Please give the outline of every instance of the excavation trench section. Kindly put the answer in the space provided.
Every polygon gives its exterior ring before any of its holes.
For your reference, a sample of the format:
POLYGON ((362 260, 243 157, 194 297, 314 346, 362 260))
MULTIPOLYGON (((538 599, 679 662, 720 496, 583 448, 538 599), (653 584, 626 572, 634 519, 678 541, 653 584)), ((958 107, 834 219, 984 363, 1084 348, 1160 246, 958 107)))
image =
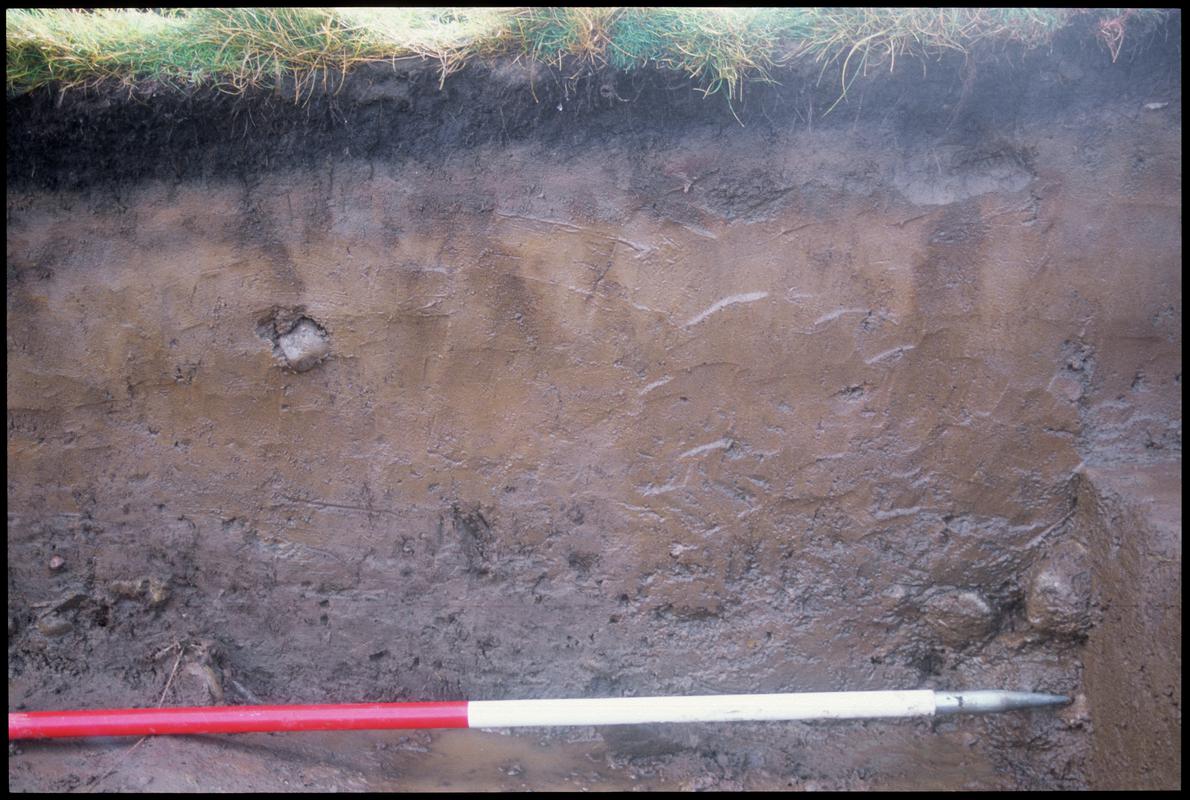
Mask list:
MULTIPOLYGON (((1083 647, 1096 589, 1030 619, 1036 575, 1077 532, 1085 460, 1156 464, 1180 457, 1180 135, 1154 114, 1083 131, 1036 125, 1003 140, 972 137, 887 149, 857 133, 691 135, 676 152, 609 140, 570 153, 527 142, 394 162, 328 156, 323 167, 75 192, 9 192, 8 377, 10 691, 31 707, 143 704, 174 661, 154 656, 172 640, 208 643, 181 688, 195 702, 297 702, 893 688, 1017 688, 1080 694, 1081 710, 995 722, 881 723, 879 755, 865 727, 742 727, 717 745, 719 771, 913 786, 926 762, 944 785, 1076 786, 1088 780, 1083 647), (47 668, 80 676, 57 689, 40 677, 47 668), (821 764, 841 747, 867 756, 821 764), (67 566, 46 573, 51 553, 67 566)), ((647 741, 608 733, 609 756, 672 763, 686 736, 666 728, 647 741)))

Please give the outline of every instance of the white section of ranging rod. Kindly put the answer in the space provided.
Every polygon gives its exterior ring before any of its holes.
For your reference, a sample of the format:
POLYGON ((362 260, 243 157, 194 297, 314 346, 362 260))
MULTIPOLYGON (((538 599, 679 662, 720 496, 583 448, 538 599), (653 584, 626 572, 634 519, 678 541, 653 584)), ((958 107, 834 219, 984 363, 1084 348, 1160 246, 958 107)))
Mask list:
POLYGON ((935 692, 931 690, 839 692, 577 699, 474 701, 468 702, 468 728, 633 724, 663 722, 685 722, 887 718, 894 717, 931 716, 935 713, 935 692))

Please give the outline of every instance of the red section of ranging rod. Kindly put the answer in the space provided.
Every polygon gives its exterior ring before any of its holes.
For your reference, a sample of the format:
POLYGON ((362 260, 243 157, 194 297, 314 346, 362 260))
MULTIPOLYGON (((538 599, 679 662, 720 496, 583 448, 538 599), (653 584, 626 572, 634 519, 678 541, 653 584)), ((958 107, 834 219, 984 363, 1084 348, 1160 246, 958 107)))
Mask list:
POLYGON ((206 734, 322 730, 468 728, 467 701, 396 703, 271 706, 241 706, 60 711, 45 711, 9 714, 9 739, 121 736, 137 736, 161 734, 206 734))

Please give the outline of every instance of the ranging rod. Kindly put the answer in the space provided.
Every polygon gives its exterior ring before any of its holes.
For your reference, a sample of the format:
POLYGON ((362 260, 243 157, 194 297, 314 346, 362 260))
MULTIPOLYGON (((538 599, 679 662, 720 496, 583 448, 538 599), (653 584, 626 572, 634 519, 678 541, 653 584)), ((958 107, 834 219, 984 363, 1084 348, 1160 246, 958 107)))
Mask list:
POLYGON ((585 726, 677 722, 756 721, 887 718, 999 712, 1067 704, 1070 698, 1058 695, 1000 690, 958 691, 912 690, 603 698, 379 703, 316 705, 262 705, 19 712, 9 714, 9 739, 312 731, 453 728, 499 728, 533 726, 585 726))

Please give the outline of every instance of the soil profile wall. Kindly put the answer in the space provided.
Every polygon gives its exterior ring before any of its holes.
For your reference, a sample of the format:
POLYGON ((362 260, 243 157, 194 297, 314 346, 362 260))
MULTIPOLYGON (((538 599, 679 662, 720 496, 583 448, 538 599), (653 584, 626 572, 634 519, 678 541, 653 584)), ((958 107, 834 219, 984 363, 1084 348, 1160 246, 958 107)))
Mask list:
POLYGON ((607 764, 628 759, 647 777, 753 786, 1076 788, 1092 783, 1092 734, 1117 714, 1087 695, 1089 639, 1107 570, 1071 604, 1036 613, 1036 575, 1084 531, 1086 464, 1161 470, 1181 461, 1180 104, 1150 111, 1150 96, 1125 95, 1109 106, 1062 114, 1023 112, 994 126, 870 125, 688 127, 657 137, 592 136, 578 149, 547 140, 499 141, 371 159, 328 147, 317 164, 174 179, 159 176, 40 190, 24 176, 8 193, 8 502, 10 695, 31 707, 146 704, 175 662, 155 656, 172 642, 189 641, 179 701, 292 702, 890 688, 1020 688, 1076 694, 1078 703, 1060 714, 833 726, 719 726, 602 732, 607 764))

